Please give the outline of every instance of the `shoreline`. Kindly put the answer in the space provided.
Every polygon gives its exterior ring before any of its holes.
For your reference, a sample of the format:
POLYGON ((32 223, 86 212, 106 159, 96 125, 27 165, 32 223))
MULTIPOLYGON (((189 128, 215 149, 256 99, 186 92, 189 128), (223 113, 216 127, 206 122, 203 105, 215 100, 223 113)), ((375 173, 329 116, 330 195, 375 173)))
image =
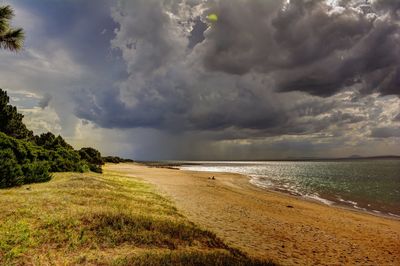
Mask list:
MULTIPOLYGON (((317 202, 325 205, 354 211, 359 212, 367 213, 372 215, 400 220, 400 209, 396 209, 384 207, 373 206, 373 203, 369 203, 360 199, 343 199, 342 196, 321 193, 309 194, 303 194, 298 191, 294 191, 280 187, 274 187, 274 185, 265 184, 261 183, 257 180, 258 176, 257 177, 242 173, 232 172, 228 172, 204 171, 196 169, 185 169, 185 164, 172 166, 172 168, 183 171, 191 171, 204 172, 213 175, 221 173, 228 174, 236 174, 241 175, 247 178, 250 184, 264 191, 282 193, 283 195, 287 195, 295 197, 300 200, 304 200, 313 202, 317 202)), ((200 163, 192 165, 202 165, 200 163)), ((192 164, 188 164, 189 166, 192 164)), ((268 178, 267 176, 264 177, 268 178)))
MULTIPOLYGON (((371 215, 373 216, 400 221, 400 216, 395 214, 386 214, 382 212, 375 210, 370 210, 363 208, 358 208, 337 202, 332 201, 328 199, 322 197, 318 198, 309 197, 300 195, 296 195, 289 191, 275 190, 272 188, 264 187, 251 183, 251 177, 246 175, 241 175, 249 179, 249 183, 256 188, 269 193, 276 193, 280 195, 292 197, 298 200, 303 201, 310 202, 330 207, 335 208, 341 209, 358 213, 371 215)), ((223 173, 221 172, 208 172, 211 173, 223 173)))
MULTIPOLYGON (((297 195, 288 191, 275 189, 265 186, 255 184, 252 182, 252 177, 247 175, 238 174, 248 179, 250 184, 254 187, 266 192, 273 193, 279 193, 277 194, 293 197, 299 200, 311 202, 319 204, 330 207, 342 209, 359 213, 362 213, 384 218, 392 219, 400 222, 400 215, 392 214, 387 214, 377 210, 369 210, 365 208, 350 206, 341 202, 341 201, 337 202, 320 196, 315 197, 304 195, 297 195)), ((231 174, 228 172, 207 172, 209 173, 216 174, 220 173, 231 174)), ((180 171, 185 171, 184 169, 180 171)), ((181 169, 176 169, 179 170, 181 169)), ((200 172, 202 171, 197 171, 200 172)), ((348 201, 343 201, 346 202, 348 201)))
POLYGON ((141 165, 151 168, 159 168, 187 172, 202 173, 206 173, 212 176, 220 174, 231 175, 237 175, 247 179, 249 184, 255 189, 268 193, 276 193, 279 195, 292 197, 296 199, 301 201, 305 201, 319 204, 325 206, 336 208, 363 214, 366 214, 378 217, 390 219, 397 221, 400 221, 400 215, 395 214, 391 213, 385 213, 378 210, 369 210, 365 208, 359 207, 350 206, 340 202, 349 202, 344 200, 339 202, 333 201, 329 199, 324 198, 319 195, 315 197, 304 195, 298 195, 288 190, 284 190, 274 189, 270 187, 255 184, 252 180, 252 176, 247 175, 238 173, 228 172, 222 172, 200 171, 189 170, 178 168, 183 165, 156 165, 158 166, 143 164, 141 165))
POLYGON ((357 210, 334 206, 328 206, 316 201, 307 200, 294 196, 275 191, 269 191, 250 184, 247 176, 236 174, 216 173, 215 180, 208 179, 212 173, 156 168, 136 164, 107 165, 107 171, 123 172, 129 176, 143 180, 156 186, 160 193, 173 200, 180 211, 192 221, 214 232, 228 244, 238 248, 255 257, 270 259, 280 264, 287 265, 299 264, 304 265, 316 264, 329 265, 345 264, 400 265, 400 224, 399 220, 357 210))
POLYGON ((359 207, 359 208, 351 206, 330 200, 319 196, 315 197, 304 195, 298 195, 288 190, 284 190, 274 189, 270 187, 259 185, 252 182, 252 177, 248 175, 238 173, 228 172, 221 172, 201 171, 189 170, 178 168, 180 166, 150 166, 143 164, 145 166, 152 168, 161 168, 180 171, 186 172, 199 173, 207 173, 208 175, 215 176, 219 174, 230 175, 235 175, 240 176, 248 180, 248 182, 253 188, 266 193, 275 193, 282 196, 288 196, 301 201, 311 202, 325 206, 336 208, 363 214, 366 214, 378 217, 390 219, 397 221, 400 221, 400 215, 392 214, 386 214, 380 211, 376 210, 367 210, 369 209, 359 207))
POLYGON ((247 179, 249 184, 255 189, 268 193, 275 193, 282 196, 288 196, 301 201, 311 202, 325 206, 341 209, 358 213, 370 215, 378 217, 400 221, 400 215, 393 214, 391 213, 387 214, 377 210, 369 210, 365 208, 350 206, 343 203, 337 202, 318 196, 318 198, 304 195, 297 195, 292 192, 288 190, 283 190, 275 189, 266 186, 258 185, 252 182, 252 177, 248 175, 238 173, 228 172, 221 172, 201 171, 187 170, 179 168, 181 165, 175 166, 155 166, 144 164, 141 165, 151 168, 159 168, 186 172, 201 173, 206 173, 212 176, 220 174, 229 175, 235 175, 240 176, 247 179))

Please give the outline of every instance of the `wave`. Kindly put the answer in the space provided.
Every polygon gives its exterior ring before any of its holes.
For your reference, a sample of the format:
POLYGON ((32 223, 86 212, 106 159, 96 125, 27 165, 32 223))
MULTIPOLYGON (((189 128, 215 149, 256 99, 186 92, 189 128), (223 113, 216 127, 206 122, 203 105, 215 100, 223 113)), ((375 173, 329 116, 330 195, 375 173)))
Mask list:
POLYGON ((213 172, 229 172, 248 176, 251 184, 260 188, 281 192, 307 199, 317 201, 327 205, 340 205, 377 214, 389 215, 393 217, 400 218, 399 200, 400 192, 399 185, 400 166, 399 161, 379 161, 374 163, 361 161, 351 162, 266 162, 212 162, 194 163, 190 165, 181 165, 180 169, 185 170, 213 172))

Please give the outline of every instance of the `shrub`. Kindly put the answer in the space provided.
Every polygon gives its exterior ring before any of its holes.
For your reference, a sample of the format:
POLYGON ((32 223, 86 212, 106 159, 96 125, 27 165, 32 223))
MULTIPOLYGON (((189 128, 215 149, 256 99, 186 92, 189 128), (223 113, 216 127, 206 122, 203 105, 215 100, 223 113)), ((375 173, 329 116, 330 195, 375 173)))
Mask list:
POLYGON ((99 173, 103 173, 102 172, 101 164, 102 166, 104 163, 102 158, 100 152, 95 149, 90 147, 86 147, 79 150, 79 154, 81 159, 87 162, 89 167, 91 171, 99 173))
POLYGON ((70 149, 62 147, 58 147, 57 149, 50 151, 49 152, 49 156, 48 161, 50 162, 51 168, 50 167, 51 172, 83 172, 82 163, 78 152, 72 149, 70 149))
POLYGON ((39 159, 47 156, 46 151, 43 149, 28 141, 15 139, 0 132, 0 188, 10 187, 24 184, 49 181, 51 179, 51 175, 49 174, 50 164, 45 160, 39 159))
POLYGON ((27 183, 50 181, 51 177, 50 172, 83 172, 90 171, 101 173, 102 171, 101 166, 103 162, 100 152, 92 148, 84 148, 79 151, 77 151, 60 136, 56 136, 50 132, 35 136, 26 127, 22 121, 23 115, 17 112, 17 108, 9 104, 9 98, 6 92, 0 89, 0 187, 9 187, 27 183))
POLYGON ((24 175, 23 183, 26 184, 34 183, 43 182, 49 181, 51 179, 51 175, 49 172, 50 166, 49 168, 49 163, 45 161, 38 161, 31 163, 27 163, 22 166, 22 170, 24 175))
POLYGON ((103 160, 99 151, 95 149, 90 147, 86 147, 79 150, 79 153, 81 157, 81 159, 85 160, 90 163, 93 164, 98 165, 102 165, 104 164, 103 160))
POLYGON ((8 148, 9 149, 4 149, 0 150, 0 188, 4 188, 21 185, 23 182, 23 172, 12 150, 8 148))
POLYGON ((127 159, 121 158, 117 156, 107 156, 102 158, 104 162, 113 163, 121 163, 121 162, 125 163, 130 162, 135 162, 131 159, 127 159))

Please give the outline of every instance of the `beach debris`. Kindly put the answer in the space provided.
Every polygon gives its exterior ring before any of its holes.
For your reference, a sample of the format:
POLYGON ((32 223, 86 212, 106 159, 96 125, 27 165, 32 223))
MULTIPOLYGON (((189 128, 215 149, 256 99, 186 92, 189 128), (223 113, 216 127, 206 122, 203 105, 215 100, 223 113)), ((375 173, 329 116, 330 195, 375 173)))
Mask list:
POLYGON ((215 177, 213 175, 212 177, 208 177, 208 179, 215 180, 215 177))
POLYGON ((285 206, 288 208, 294 208, 294 206, 290 205, 285 206))
POLYGON ((31 187, 27 187, 26 190, 31 190, 31 187))

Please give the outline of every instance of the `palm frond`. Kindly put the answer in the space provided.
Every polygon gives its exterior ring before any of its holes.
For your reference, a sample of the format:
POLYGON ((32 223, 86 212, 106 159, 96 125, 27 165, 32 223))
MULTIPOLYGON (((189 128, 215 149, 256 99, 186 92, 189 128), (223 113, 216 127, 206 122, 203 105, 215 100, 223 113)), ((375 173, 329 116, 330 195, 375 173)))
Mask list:
POLYGON ((7 49, 13 51, 20 51, 18 50, 22 49, 25 35, 23 29, 21 28, 17 28, 19 29, 9 29, 4 35, 0 36, 0 47, 4 49, 7 49))
POLYGON ((9 23, 7 19, 1 18, 0 19, 0 36, 4 35, 9 29, 9 23))
POLYGON ((13 10, 10 5, 8 5, 0 7, 0 19, 5 19, 10 20, 14 15, 14 14, 13 10))

